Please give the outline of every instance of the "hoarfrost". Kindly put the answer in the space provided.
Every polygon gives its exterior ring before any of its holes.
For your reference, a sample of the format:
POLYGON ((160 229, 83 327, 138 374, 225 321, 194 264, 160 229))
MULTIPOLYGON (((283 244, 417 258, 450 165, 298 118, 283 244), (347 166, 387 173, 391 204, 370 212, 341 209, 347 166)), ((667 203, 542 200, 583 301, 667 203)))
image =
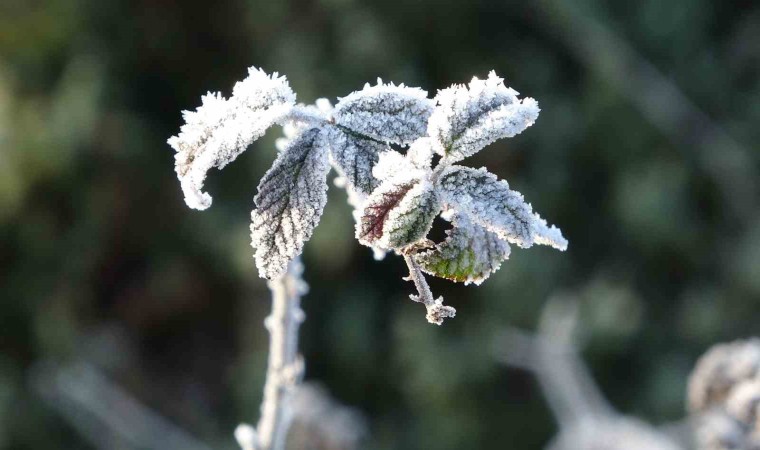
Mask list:
POLYGON ((327 199, 327 186, 326 178, 330 168, 327 159, 327 147, 320 128, 311 128, 294 139, 275 161, 272 167, 263 177, 258 187, 258 193, 254 200, 257 207, 252 213, 251 235, 252 245, 255 249, 255 261, 260 274, 267 279, 273 279, 284 273, 289 262, 302 251, 303 244, 308 240, 319 221, 327 199))
POLYGON ((472 79, 468 86, 458 85, 439 91, 435 99, 438 105, 431 116, 428 127, 428 133, 434 140, 437 152, 452 162, 459 161, 477 152, 498 139, 515 136, 533 124, 538 116, 539 110, 537 102, 531 98, 518 100, 516 91, 505 86, 503 80, 492 71, 486 80, 472 79))
POLYGON ((376 86, 367 85, 360 91, 354 92, 343 98, 337 104, 334 111, 336 123, 377 140, 399 144, 407 144, 426 134, 428 120, 433 108, 433 101, 427 98, 427 92, 418 88, 407 87, 402 84, 397 86, 392 83, 384 85, 379 78, 376 86))
POLYGON ((314 105, 295 104, 295 96, 285 78, 251 67, 247 78, 235 85, 229 99, 216 92, 202 97, 202 105, 195 111, 184 111, 185 125, 168 143, 176 150, 176 169, 188 206, 203 210, 211 205, 211 197, 201 190, 207 173, 212 167, 223 168, 275 123, 282 124, 285 137, 276 140, 278 155, 272 167, 260 181, 252 214, 251 235, 260 276, 270 279, 280 276, 290 261, 297 256, 317 225, 326 202, 327 176, 331 165, 339 173, 335 183, 346 189, 356 223, 356 236, 360 243, 371 247, 378 258, 391 251, 404 256, 419 294, 411 298, 426 304, 431 322, 440 324, 444 317, 453 317, 454 310, 433 297, 422 272, 457 281, 480 284, 510 256, 509 242, 526 248, 539 243, 563 250, 568 246, 559 229, 548 225, 519 194, 484 169, 477 170, 451 164, 475 153, 497 139, 514 136, 533 124, 540 111, 532 98, 518 99, 518 92, 505 86, 503 80, 491 72, 486 80, 473 79, 468 85, 456 85, 440 91, 432 101, 422 89, 379 82, 340 99, 334 108, 328 99, 318 99, 314 105), (449 210, 454 222, 445 241, 436 245, 426 238, 436 217, 443 208, 449 210), (400 152, 389 145, 409 146, 400 152), (434 165, 434 154, 442 155, 434 165))
POLYGON ((539 215, 533 212, 530 204, 526 203, 521 193, 509 189, 508 182, 499 180, 492 174, 484 169, 473 169, 455 165, 446 168, 439 177, 438 183, 442 198, 455 209, 469 215, 473 221, 496 233, 500 237, 523 248, 530 248, 534 243, 548 245, 563 251, 567 248, 567 242, 556 227, 548 225, 539 215))
POLYGON ((340 129, 333 127, 326 130, 330 147, 331 160, 336 170, 347 182, 347 187, 365 196, 369 195, 379 184, 379 180, 373 176, 373 168, 377 162, 379 154, 387 149, 387 144, 374 140, 360 137, 353 133, 347 133, 340 129))
POLYGON ((219 93, 210 93, 202 97, 202 105, 195 111, 183 111, 185 122, 178 135, 170 138, 167 143, 177 152, 175 156, 175 170, 178 175, 187 205, 192 208, 202 210, 208 208, 213 200, 210 195, 202 191, 207 172, 213 167, 222 168, 237 157, 254 141, 263 135, 267 129, 285 117, 295 103, 295 95, 289 86, 285 77, 278 77, 276 72, 271 76, 257 68, 250 68, 248 77, 234 86, 232 96, 227 100, 219 93))
POLYGON ((397 205, 390 210, 384 225, 382 236, 378 243, 381 248, 394 249, 400 249, 417 242, 425 237, 432 226, 433 221, 441 209, 441 204, 437 194, 430 183, 426 181, 421 181, 408 191, 397 205))

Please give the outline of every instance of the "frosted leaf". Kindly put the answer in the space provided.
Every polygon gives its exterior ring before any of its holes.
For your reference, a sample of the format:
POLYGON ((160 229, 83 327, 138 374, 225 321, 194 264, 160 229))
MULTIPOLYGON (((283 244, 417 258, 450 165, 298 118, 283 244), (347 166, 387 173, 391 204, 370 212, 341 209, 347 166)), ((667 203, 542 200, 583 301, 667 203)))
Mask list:
POLYGON ((260 276, 269 279, 276 278, 284 272, 289 262, 302 251, 303 243, 308 240, 319 221, 327 199, 327 185, 326 178, 330 168, 327 156, 327 147, 320 128, 312 128, 295 137, 283 152, 279 154, 272 167, 260 181, 257 194, 254 200, 257 207, 252 213, 251 237, 252 245, 255 249, 255 260, 260 276))
POLYGON ((362 137, 354 133, 344 131, 335 127, 330 127, 326 131, 329 140, 331 161, 338 172, 346 181, 349 188, 365 196, 370 194, 379 184, 379 180, 372 175, 372 170, 378 160, 379 154, 387 149, 387 144, 362 137))
POLYGON ((468 86, 458 85, 439 91, 435 99, 437 103, 428 125, 428 134, 434 139, 436 151, 451 162, 456 162, 479 151, 497 139, 515 136, 534 123, 538 116, 539 110, 537 102, 533 98, 517 99, 518 92, 505 86, 503 80, 492 71, 486 80, 472 79, 468 86))
POLYGON ((567 248, 567 242, 556 227, 548 225, 539 215, 533 212, 530 204, 526 202, 520 193, 509 189, 509 184, 484 169, 473 169, 455 165, 446 168, 438 178, 438 188, 444 201, 458 211, 468 214, 473 221, 483 226, 488 230, 494 232, 500 237, 523 248, 531 247, 534 243, 548 245, 563 251, 567 248))
POLYGON ((441 204, 438 196, 430 183, 423 180, 419 182, 407 192, 398 204, 390 210, 385 221, 382 237, 377 243, 381 248, 400 249, 416 242, 425 237, 430 230, 434 219, 441 209, 441 204))
POLYGON ((423 271, 431 275, 459 282, 480 284, 494 272, 499 269, 502 262, 509 258, 510 252, 510 245, 494 233, 489 231, 473 222, 464 215, 454 215, 452 222, 453 228, 447 231, 447 237, 445 241, 437 245, 434 249, 416 254, 415 259, 420 265, 423 271))
POLYGON ((427 123, 433 108, 434 102, 427 98, 427 92, 418 88, 405 87, 404 85, 383 84, 380 79, 375 87, 368 84, 360 91, 354 92, 340 99, 333 112, 337 124, 380 141, 401 144, 407 144, 426 134, 427 123))
POLYGON ((220 169, 233 160, 254 141, 263 135, 266 130, 285 116, 295 103, 295 95, 290 88, 285 77, 278 77, 276 73, 271 76, 258 69, 250 68, 248 77, 234 86, 233 95, 227 100, 219 93, 210 93, 202 97, 202 105, 195 111, 183 111, 185 122, 178 135, 170 138, 167 143, 177 152, 175 156, 175 168, 188 206, 195 209, 207 209, 211 204, 211 196, 201 190, 208 170, 215 167, 220 169))
POLYGON ((375 190, 372 194, 366 201, 361 211, 359 219, 356 224, 356 238, 364 245, 372 246, 382 238, 384 226, 391 209, 397 205, 404 197, 416 184, 416 180, 412 179, 407 179, 400 183, 385 183, 375 190))
POLYGON ((410 177, 399 176, 383 183, 368 197, 363 206, 356 228, 356 237, 360 243, 370 246, 378 246, 385 249, 402 247, 422 238, 428 231, 436 214, 441 208, 436 194, 429 183, 410 177))

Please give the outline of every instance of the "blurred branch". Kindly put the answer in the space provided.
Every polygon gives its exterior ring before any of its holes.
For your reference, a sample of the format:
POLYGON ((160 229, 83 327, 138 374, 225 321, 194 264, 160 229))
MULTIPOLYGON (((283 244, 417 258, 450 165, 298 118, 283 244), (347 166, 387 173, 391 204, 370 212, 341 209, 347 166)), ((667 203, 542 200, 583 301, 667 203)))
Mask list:
POLYGON ((291 401, 291 407, 293 422, 288 434, 288 449, 339 450, 355 450, 366 434, 366 422, 363 416, 356 410, 341 404, 334 400, 326 389, 320 385, 312 383, 305 383, 296 388, 291 401))
POLYGON ((94 366, 88 363, 80 362, 60 369, 50 364, 38 364, 32 373, 32 381, 35 391, 85 438, 98 448, 109 450, 116 448, 151 449, 162 450, 210 450, 210 448, 154 411, 142 404, 113 382, 94 366))
POLYGON ((629 99, 650 123, 666 135, 686 160, 691 161, 714 180, 720 189, 723 199, 735 216, 742 218, 754 212, 758 193, 758 181, 750 151, 737 141, 719 124, 712 119, 687 97, 672 80, 668 78, 621 37, 574 3, 557 0, 543 0, 542 4, 548 18, 557 23, 567 36, 563 41, 581 62, 600 75, 629 99))
POLYGON ((300 297, 306 292, 307 286, 301 277, 303 266, 299 258, 295 258, 289 265, 286 273, 281 277, 269 282, 268 285, 272 293, 272 312, 265 320, 265 325, 270 334, 270 341, 267 372, 260 418, 256 428, 242 423, 235 431, 236 438, 243 450, 283 450, 290 420, 292 416, 288 403, 294 386, 300 382, 304 368, 304 362, 298 351, 298 333, 300 325, 304 319, 304 314, 300 306, 300 297))
POLYGON ((562 427, 574 422, 589 417, 599 417, 611 415, 613 410, 604 397, 577 352, 572 340, 577 320, 577 308, 575 303, 554 301, 550 300, 542 313, 538 336, 533 336, 516 328, 506 327, 495 341, 495 350, 497 359, 506 364, 529 370, 535 374, 553 413, 562 427))
POLYGON ((588 450, 602 448, 606 450, 681 450, 676 441, 681 441, 682 436, 667 433, 652 427, 636 418, 618 414, 606 400, 579 356, 573 338, 578 319, 578 303, 560 298, 555 298, 548 301, 541 316, 538 336, 532 336, 520 330, 507 327, 494 341, 496 358, 505 364, 528 369, 535 374, 548 403, 560 426, 560 433, 547 448, 551 450, 588 450))

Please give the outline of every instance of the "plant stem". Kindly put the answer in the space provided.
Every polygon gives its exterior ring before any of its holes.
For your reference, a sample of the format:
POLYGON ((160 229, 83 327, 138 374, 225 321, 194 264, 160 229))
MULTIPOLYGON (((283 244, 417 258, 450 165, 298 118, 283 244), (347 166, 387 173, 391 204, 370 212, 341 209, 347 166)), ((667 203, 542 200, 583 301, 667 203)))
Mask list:
POLYGON ((434 299, 433 295, 421 269, 411 256, 405 254, 404 259, 410 271, 409 276, 404 280, 413 281, 418 292, 418 295, 410 295, 411 300, 424 304, 427 310, 426 320, 431 324, 441 325, 446 317, 455 317, 456 310, 452 307, 443 305, 443 298, 434 299))
POLYGON ((300 306, 300 297, 307 291, 307 286, 301 277, 303 267, 299 258, 295 258, 290 264, 286 273, 281 277, 269 282, 268 286, 272 293, 272 312, 264 321, 270 335, 268 362, 260 419, 255 429, 247 425, 240 425, 234 434, 244 450, 282 450, 290 423, 289 398, 294 387, 300 383, 304 369, 304 362, 298 351, 298 333, 300 325, 304 319, 304 314, 300 306))

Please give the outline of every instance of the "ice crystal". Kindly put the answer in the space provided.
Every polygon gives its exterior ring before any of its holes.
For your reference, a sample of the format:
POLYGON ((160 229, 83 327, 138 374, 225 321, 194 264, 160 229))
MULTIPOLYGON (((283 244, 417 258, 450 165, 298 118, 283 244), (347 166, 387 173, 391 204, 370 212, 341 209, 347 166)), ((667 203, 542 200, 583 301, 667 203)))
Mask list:
POLYGON ((372 194, 366 201, 363 206, 360 219, 356 225, 356 237, 360 243, 370 246, 376 245, 383 237, 384 231, 390 212, 402 202, 407 194, 418 184, 418 180, 403 178, 398 178, 385 183, 375 190, 372 194))
POLYGON ((285 116, 295 103, 295 95, 289 86, 285 77, 278 77, 276 73, 271 76, 256 68, 250 68, 248 77, 234 86, 232 96, 226 100, 221 93, 210 93, 202 98, 202 105, 195 111, 183 111, 185 122, 178 135, 170 138, 167 142, 177 151, 175 168, 181 183, 187 205, 195 209, 207 209, 211 204, 212 198, 208 193, 202 192, 203 185, 207 172, 213 167, 221 168, 232 161, 254 141, 263 135, 266 130, 285 116))
POLYGON ((333 127, 328 130, 330 147, 331 160, 338 173, 346 180, 348 188, 364 196, 368 195, 379 185, 379 181, 373 176, 372 171, 378 160, 379 154, 387 149, 387 144, 333 127))
POLYGON ((432 226, 433 221, 441 209, 441 205, 438 195, 429 182, 422 180, 412 187, 395 207, 390 210, 384 227, 382 236, 379 242, 381 248, 394 249, 400 249, 417 242, 425 237, 432 226))
POLYGON ((285 136, 275 142, 279 152, 274 164, 260 182, 252 214, 251 237, 260 276, 270 279, 280 276, 290 261, 297 256, 317 225, 326 202, 327 176, 331 165, 339 175, 336 184, 346 188, 349 202, 355 208, 356 236, 359 242, 373 248, 377 257, 388 251, 403 255, 419 293, 411 298, 427 305, 429 321, 440 324, 445 317, 453 317, 454 310, 433 297, 424 279, 423 272, 457 281, 480 284, 509 257, 509 241, 523 247, 544 243, 564 251, 568 243, 557 228, 548 226, 517 193, 484 169, 477 170, 451 164, 475 153, 497 139, 514 136, 533 124, 539 112, 536 101, 528 98, 519 101, 517 92, 505 86, 503 80, 491 72, 486 80, 473 79, 467 86, 458 85, 442 90, 431 100, 423 89, 379 82, 340 99, 334 108, 327 99, 318 99, 314 106, 297 104, 286 79, 251 67, 247 78, 236 84, 229 99, 218 93, 205 95, 197 111, 184 113, 185 123, 169 143, 176 151, 176 169, 188 206, 202 210, 211 205, 211 196, 201 191, 208 170, 228 164, 275 123, 283 125, 285 136), (436 245, 426 239, 435 218, 444 209, 454 218, 446 240, 436 245), (444 156, 433 165, 434 153, 444 156), (391 145, 409 147, 397 152, 391 145))
POLYGON ((327 149, 320 128, 311 128, 294 139, 277 158, 272 167, 263 177, 258 187, 258 193, 254 200, 257 207, 252 213, 251 237, 257 266, 264 277, 271 279, 283 273, 291 260, 301 252, 303 245, 311 236, 313 230, 318 223, 327 200, 326 192, 328 187, 326 179, 330 167, 326 157, 327 149))
POLYGON ((404 85, 384 84, 378 78, 378 84, 374 86, 367 85, 360 91, 354 92, 343 98, 337 103, 334 113, 336 123, 362 134, 383 142, 389 142, 399 144, 407 144, 426 134, 427 123, 433 108, 433 101, 427 98, 427 92, 418 88, 405 87, 404 85))
POLYGON ((373 176, 378 180, 383 182, 391 180, 395 178, 402 179, 421 179, 427 175, 427 170, 417 167, 412 161, 408 154, 404 155, 394 150, 389 150, 379 154, 379 159, 373 170, 373 176))
POLYGON ((502 238, 523 248, 530 248, 534 243, 548 245, 563 251, 567 248, 567 242, 555 226, 549 227, 539 215, 533 212, 530 204, 526 202, 521 194, 510 189, 507 181, 501 180, 483 168, 475 169, 454 165, 445 169, 438 180, 439 189, 444 200, 457 210, 468 214, 474 222, 497 234, 502 238))
POLYGON ((498 139, 515 136, 534 123, 538 116, 539 110, 537 102, 531 98, 518 100, 516 91, 505 86, 503 80, 492 71, 486 80, 472 79, 468 86, 458 85, 439 91, 435 99, 438 105, 430 118, 428 129, 429 135, 435 140, 437 152, 452 162, 458 161, 477 152, 498 139))
POLYGON ((425 137, 415 140, 410 146, 406 154, 408 160, 414 168, 423 170, 430 169, 434 153, 433 142, 430 138, 425 137))

